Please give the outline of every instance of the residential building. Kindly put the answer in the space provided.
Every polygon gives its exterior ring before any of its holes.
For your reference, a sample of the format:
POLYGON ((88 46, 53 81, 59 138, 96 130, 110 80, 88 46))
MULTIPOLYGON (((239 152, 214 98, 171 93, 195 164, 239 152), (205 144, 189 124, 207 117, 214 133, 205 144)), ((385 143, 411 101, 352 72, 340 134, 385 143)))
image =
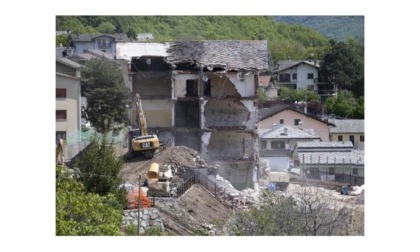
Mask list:
POLYGON ((332 119, 328 121, 336 126, 330 128, 330 141, 351 141, 355 149, 364 149, 365 136, 364 131, 364 119, 332 119))
POLYGON ((329 127, 334 125, 320 119, 315 116, 302 112, 292 108, 288 105, 283 104, 279 104, 268 108, 264 108, 259 110, 259 117, 258 128, 263 129, 271 128, 274 124, 282 124, 289 125, 295 128, 300 129, 312 129, 316 135, 320 137, 322 141, 329 141, 329 127))
POLYGON ((354 150, 351 142, 311 142, 297 143, 294 151, 293 156, 298 158, 297 164, 300 168, 301 174, 308 178, 341 182, 353 185, 360 185, 364 184, 364 150, 354 150))
POLYGON ((320 137, 315 135, 314 134, 313 130, 303 130, 297 129, 291 126, 287 125, 279 124, 281 125, 275 125, 268 129, 259 129, 258 131, 260 140, 259 143, 260 143, 259 148, 260 160, 267 160, 269 163, 272 171, 284 171, 289 168, 290 158, 292 151, 295 147, 297 142, 314 141, 320 141, 320 137))
POLYGON ((69 37, 69 46, 72 50, 72 53, 85 53, 85 50, 91 49, 92 50, 98 50, 110 54, 114 56, 116 53, 116 44, 122 42, 128 42, 131 40, 124 34, 84 34, 72 33, 69 37))
POLYGON ((278 81, 279 87, 287 87, 293 89, 301 88, 302 89, 309 89, 320 95, 322 97, 331 95, 336 93, 336 88, 332 84, 323 82, 319 80, 320 60, 280 60, 278 63, 278 81))
MULTIPOLYGON (((220 166, 219 174, 229 180, 238 189, 253 187, 256 182, 258 165, 258 135, 257 131, 258 111, 258 97, 257 93, 259 73, 268 69, 268 54, 266 41, 185 41, 165 43, 117 43, 117 57, 128 77, 133 97, 137 92, 141 96, 143 108, 145 113, 150 131, 157 133, 160 140, 170 145, 184 145, 200 152, 202 156, 213 161, 220 166)), ((136 126, 135 118, 136 113, 134 104, 132 104, 132 127, 136 126)))
POLYGON ((316 92, 318 91, 318 80, 319 62, 315 61, 297 60, 282 60, 278 62, 278 80, 280 87, 283 86, 294 89, 300 88, 305 89, 310 89, 316 92))
POLYGON ((68 140, 70 133, 76 132, 80 132, 81 128, 81 84, 80 71, 81 65, 64 58, 56 58, 56 140, 60 139, 68 140))

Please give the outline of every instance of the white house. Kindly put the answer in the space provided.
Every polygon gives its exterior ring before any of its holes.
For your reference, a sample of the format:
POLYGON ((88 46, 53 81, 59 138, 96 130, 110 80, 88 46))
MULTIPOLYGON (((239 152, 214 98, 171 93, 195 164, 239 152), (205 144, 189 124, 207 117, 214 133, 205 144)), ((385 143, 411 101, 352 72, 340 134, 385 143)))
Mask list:
POLYGON ((282 60, 278 62, 279 71, 278 76, 278 80, 280 87, 285 86, 294 89, 301 88, 314 90, 316 93, 318 90, 318 81, 319 61, 312 61, 298 60, 300 61, 292 60, 282 60))

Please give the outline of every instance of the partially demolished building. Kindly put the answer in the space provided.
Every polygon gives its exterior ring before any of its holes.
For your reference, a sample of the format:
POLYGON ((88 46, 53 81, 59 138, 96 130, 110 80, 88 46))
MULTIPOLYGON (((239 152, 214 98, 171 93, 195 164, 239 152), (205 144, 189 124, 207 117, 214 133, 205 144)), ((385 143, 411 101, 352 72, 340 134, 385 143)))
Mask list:
MULTIPOLYGON (((200 152, 202 156, 220 165, 219 174, 228 180, 238 189, 253 187, 257 179, 258 159, 258 134, 257 130, 258 114, 258 97, 257 93, 259 72, 268 70, 268 54, 266 41, 183 41, 166 43, 117 43, 117 58, 122 65, 124 76, 134 97, 136 93, 140 94, 150 131, 158 134, 160 140, 165 142, 169 145, 183 145, 194 149, 200 152)), ((134 102, 131 107, 132 125, 137 126, 134 102)))

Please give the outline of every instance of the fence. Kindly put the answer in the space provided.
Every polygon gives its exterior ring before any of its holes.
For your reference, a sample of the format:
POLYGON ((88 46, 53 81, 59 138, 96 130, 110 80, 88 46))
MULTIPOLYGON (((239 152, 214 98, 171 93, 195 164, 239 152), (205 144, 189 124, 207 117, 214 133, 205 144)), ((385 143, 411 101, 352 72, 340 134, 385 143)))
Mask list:
POLYGON ((331 173, 316 171, 318 172, 312 172, 310 175, 306 175, 308 178, 319 179, 322 181, 334 181, 342 183, 349 184, 354 186, 355 185, 359 186, 364 184, 364 177, 356 175, 341 173, 343 174, 334 173, 336 174, 329 174, 331 173))
POLYGON ((239 193, 233 192, 235 193, 230 192, 223 187, 217 185, 217 181, 211 181, 208 176, 207 169, 179 169, 179 176, 184 179, 185 182, 181 185, 177 187, 177 193, 179 197, 186 192, 193 184, 199 184, 211 194, 217 200, 221 203, 227 207, 232 209, 239 208, 246 208, 247 201, 240 197, 239 193))
POLYGON ((128 130, 125 128, 120 129, 115 129, 105 134, 98 133, 92 129, 84 132, 82 131, 66 132, 66 138, 65 143, 63 147, 64 156, 67 161, 71 160, 74 158, 89 145, 92 137, 96 136, 101 141, 105 137, 106 143, 113 143, 116 149, 116 152, 120 155, 124 154, 124 150, 128 147, 127 141, 127 134, 128 130))

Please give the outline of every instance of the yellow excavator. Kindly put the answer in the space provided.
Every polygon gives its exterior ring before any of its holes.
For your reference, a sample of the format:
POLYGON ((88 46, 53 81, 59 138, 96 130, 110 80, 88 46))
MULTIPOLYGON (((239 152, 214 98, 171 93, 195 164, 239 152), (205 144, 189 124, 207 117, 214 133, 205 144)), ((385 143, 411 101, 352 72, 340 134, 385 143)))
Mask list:
POLYGON ((142 106, 141 100, 139 95, 137 92, 136 97, 136 102, 139 124, 139 129, 134 129, 130 130, 131 140, 131 149, 129 153, 128 157, 131 157, 136 154, 143 154, 145 158, 149 159, 153 158, 154 154, 155 154, 156 150, 160 150, 166 148, 165 144, 159 142, 159 140, 156 134, 149 134, 147 126, 146 117, 143 111, 142 106))

